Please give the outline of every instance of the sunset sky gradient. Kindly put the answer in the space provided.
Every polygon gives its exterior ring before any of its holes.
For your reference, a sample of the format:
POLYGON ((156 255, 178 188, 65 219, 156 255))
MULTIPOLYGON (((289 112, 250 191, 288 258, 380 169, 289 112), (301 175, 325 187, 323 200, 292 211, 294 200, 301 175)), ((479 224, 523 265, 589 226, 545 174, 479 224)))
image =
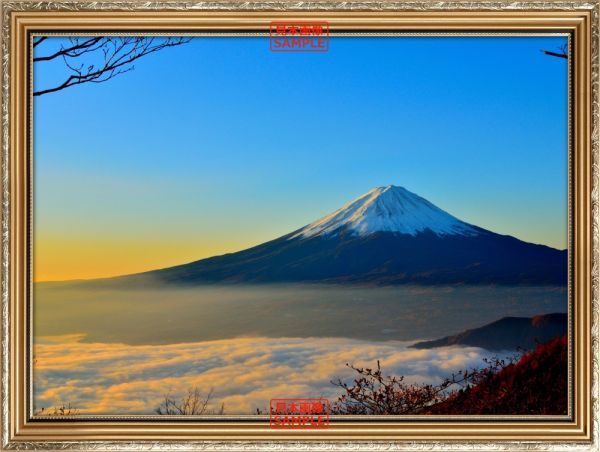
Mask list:
MULTIPOLYGON (((248 247, 286 234, 332 211, 375 186, 394 184, 409 189, 463 220, 491 230, 559 248, 567 247, 567 66, 565 60, 542 55, 540 49, 558 49, 567 38, 548 37, 332 38, 329 53, 271 53, 266 38, 197 38, 185 46, 164 50, 140 60, 133 71, 101 84, 82 85, 34 99, 34 272, 36 281, 102 277, 165 267, 248 247)), ((34 67, 34 83, 38 89, 66 77, 61 64, 39 63, 34 67)), ((60 42, 54 37, 35 49, 43 53, 60 42)))

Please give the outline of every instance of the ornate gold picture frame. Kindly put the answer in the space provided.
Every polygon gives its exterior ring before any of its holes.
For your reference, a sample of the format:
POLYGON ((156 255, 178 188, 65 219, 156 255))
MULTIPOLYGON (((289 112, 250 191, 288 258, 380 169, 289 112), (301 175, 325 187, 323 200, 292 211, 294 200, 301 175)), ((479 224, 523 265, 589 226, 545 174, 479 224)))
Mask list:
POLYGON ((598 2, 324 2, 42 2, 2 2, 2 447, 6 449, 96 449, 119 450, 148 449, 290 450, 311 449, 477 450, 481 449, 598 450, 599 382, 598 228, 599 86, 598 2), (556 418, 498 417, 429 417, 333 418, 328 429, 287 430, 270 428, 268 416, 174 417, 142 416, 135 417, 111 416, 48 418, 33 415, 31 391, 32 327, 31 319, 32 279, 32 168, 32 91, 31 62, 34 37, 55 34, 149 34, 183 36, 207 33, 268 35, 271 23, 279 21, 327 22, 332 37, 337 33, 488 34, 563 34, 570 37, 570 165, 571 303, 570 316, 571 398, 569 415, 556 418))

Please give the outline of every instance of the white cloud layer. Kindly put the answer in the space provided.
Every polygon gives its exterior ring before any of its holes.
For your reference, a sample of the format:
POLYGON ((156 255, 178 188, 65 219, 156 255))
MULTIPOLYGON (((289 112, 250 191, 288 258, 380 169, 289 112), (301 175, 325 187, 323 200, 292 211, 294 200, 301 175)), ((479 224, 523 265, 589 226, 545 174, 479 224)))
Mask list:
POLYGON ((36 409, 69 403, 83 414, 152 414, 167 393, 177 397, 184 395, 189 388, 197 387, 205 394, 213 387, 214 408, 224 404, 226 414, 252 414, 257 408, 266 409, 271 398, 292 397, 327 397, 333 402, 341 391, 329 382, 338 378, 350 379, 354 372, 344 365, 349 363, 359 366, 374 366, 379 358, 385 374, 404 375, 408 381, 420 382, 429 381, 436 382, 460 369, 481 365, 481 359, 489 353, 479 348, 459 347, 448 347, 430 350, 418 350, 407 347, 412 343, 395 341, 379 342, 334 338, 245 338, 165 345, 135 345, 81 342, 82 335, 38 338, 35 345, 34 370, 34 404, 36 409))

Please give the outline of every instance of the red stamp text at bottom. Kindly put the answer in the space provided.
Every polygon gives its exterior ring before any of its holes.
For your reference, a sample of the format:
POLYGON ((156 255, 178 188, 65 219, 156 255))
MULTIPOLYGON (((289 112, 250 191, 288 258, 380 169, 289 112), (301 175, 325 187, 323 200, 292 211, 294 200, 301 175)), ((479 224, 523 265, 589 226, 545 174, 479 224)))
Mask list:
POLYGON ((330 405, 328 400, 323 398, 283 398, 279 399, 271 399, 270 404, 270 424, 271 428, 286 429, 310 429, 327 428, 329 424, 330 405))

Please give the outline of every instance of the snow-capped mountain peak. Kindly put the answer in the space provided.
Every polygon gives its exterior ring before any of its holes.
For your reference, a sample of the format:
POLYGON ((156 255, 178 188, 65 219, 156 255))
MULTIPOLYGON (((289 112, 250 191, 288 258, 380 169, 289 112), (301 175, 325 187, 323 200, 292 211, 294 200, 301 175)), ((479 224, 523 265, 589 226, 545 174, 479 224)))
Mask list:
POLYGON ((375 188, 332 213, 304 227, 289 238, 308 238, 320 235, 334 235, 340 232, 345 231, 358 235, 364 236, 377 232, 391 232, 401 234, 415 235, 428 230, 438 235, 461 235, 474 236, 480 233, 475 227, 458 219, 434 205, 425 199, 399 186, 389 185, 375 188))

